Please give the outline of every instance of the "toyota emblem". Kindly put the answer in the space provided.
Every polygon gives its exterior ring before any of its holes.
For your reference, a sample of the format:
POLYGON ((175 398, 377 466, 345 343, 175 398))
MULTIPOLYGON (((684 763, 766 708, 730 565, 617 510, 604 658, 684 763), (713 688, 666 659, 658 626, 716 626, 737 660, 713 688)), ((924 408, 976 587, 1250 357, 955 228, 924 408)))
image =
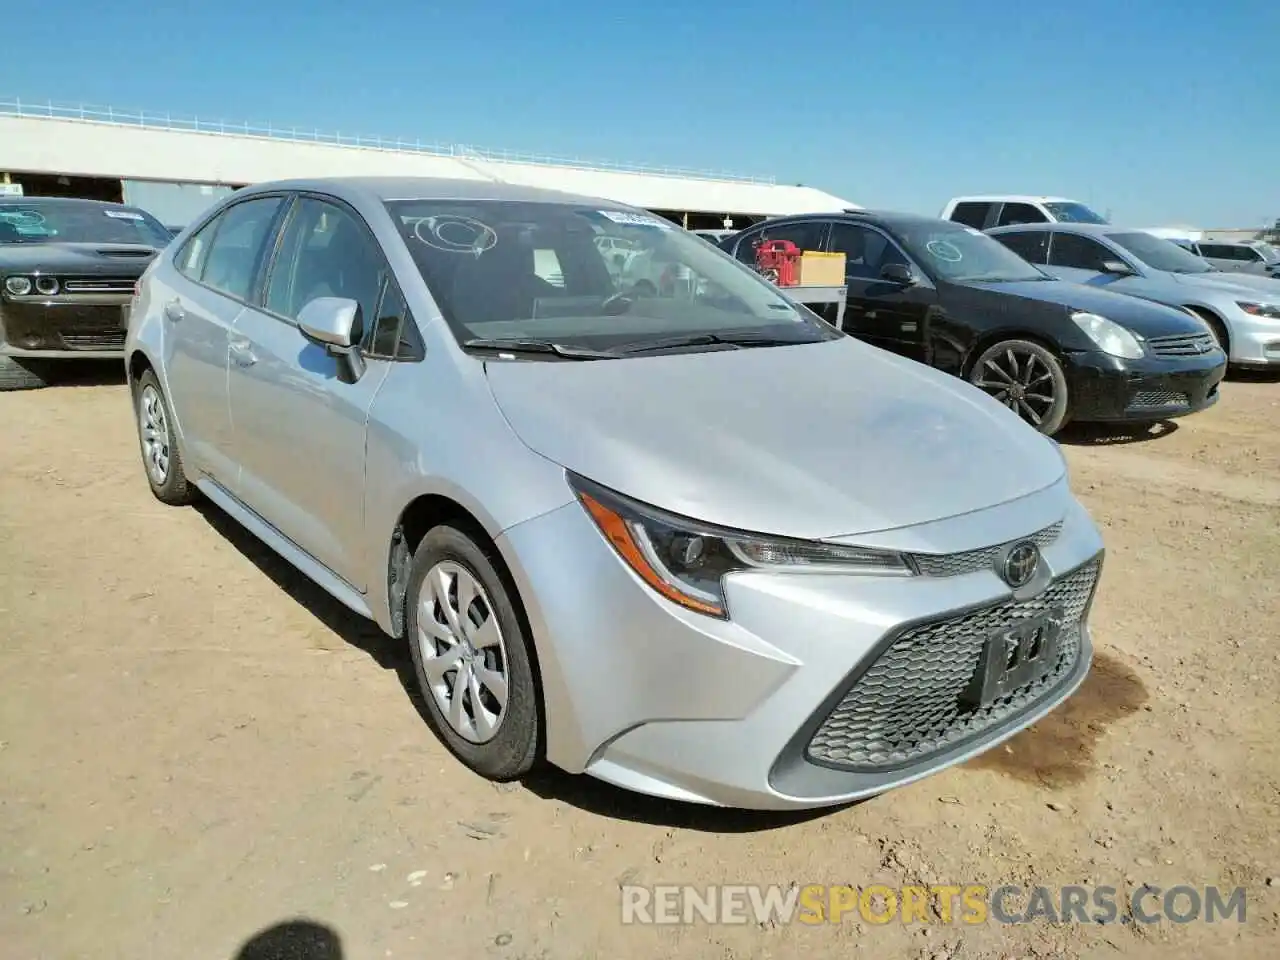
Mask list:
POLYGON ((1027 584, 1035 574, 1040 560, 1040 552, 1035 542, 1025 541, 1014 545, 1006 555, 999 571, 1003 579, 1013 588, 1018 588, 1027 584))

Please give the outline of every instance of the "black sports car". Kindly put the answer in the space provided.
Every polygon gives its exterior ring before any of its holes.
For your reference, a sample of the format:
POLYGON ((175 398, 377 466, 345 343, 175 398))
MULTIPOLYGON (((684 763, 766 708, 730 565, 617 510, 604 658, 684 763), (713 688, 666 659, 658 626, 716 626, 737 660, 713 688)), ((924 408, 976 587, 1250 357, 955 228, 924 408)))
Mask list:
MULTIPOLYGON (((724 250, 754 268, 756 246, 763 240, 789 240, 801 249, 845 253, 847 294, 844 328, 851 335, 965 378, 1009 407, 1046 435, 1056 433, 1068 420, 1153 422, 1190 414, 1216 403, 1227 360, 1204 320, 1175 308, 1052 278, 990 237, 960 224, 920 216, 859 211, 777 218, 722 240, 724 250)), ((791 296, 803 303, 799 290, 791 296)))
POLYGON ((51 362, 61 358, 122 358, 129 307, 136 282, 152 259, 172 238, 170 232, 145 211, 124 205, 77 199, 0 197, 0 390, 40 386, 46 382, 51 362))

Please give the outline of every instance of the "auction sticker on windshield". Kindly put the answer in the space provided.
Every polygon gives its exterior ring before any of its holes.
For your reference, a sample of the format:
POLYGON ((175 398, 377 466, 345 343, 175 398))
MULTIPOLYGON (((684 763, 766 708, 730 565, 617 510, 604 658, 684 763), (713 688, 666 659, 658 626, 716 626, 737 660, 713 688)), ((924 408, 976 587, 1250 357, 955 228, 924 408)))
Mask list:
POLYGON ((107 217, 124 220, 139 221, 143 220, 143 217, 137 213, 125 211, 105 210, 104 213, 107 217))
POLYGON ((599 210, 598 213, 616 223, 624 225, 653 227, 665 230, 673 229, 674 225, 662 219, 646 215, 614 210, 599 210))

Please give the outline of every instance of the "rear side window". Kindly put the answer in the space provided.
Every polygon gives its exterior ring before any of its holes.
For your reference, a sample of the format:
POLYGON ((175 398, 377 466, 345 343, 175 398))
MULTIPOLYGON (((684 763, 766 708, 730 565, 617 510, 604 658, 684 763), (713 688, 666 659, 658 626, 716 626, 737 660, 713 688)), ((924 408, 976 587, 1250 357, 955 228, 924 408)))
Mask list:
POLYGON ((197 237, 214 227, 211 241, 203 259, 199 281, 238 300, 248 300, 264 246, 269 236, 282 201, 281 197, 265 197, 235 204, 199 233, 197 237))
POLYGON ((980 229, 985 227, 988 214, 993 204, 986 202, 979 202, 972 201, 958 203, 952 211, 949 220, 980 229))
POLYGON ((1069 233, 1054 233, 1050 253, 1050 264, 1054 266, 1098 272, 1103 272, 1103 263, 1108 260, 1116 260, 1121 259, 1101 244, 1091 238, 1069 233))
POLYGON ((200 281, 211 240, 215 233, 218 221, 215 219, 201 229, 189 239, 175 259, 175 267, 191 280, 200 281))
POLYGON ((1003 207, 996 226, 1001 226, 1047 222, 1048 218, 1032 204, 1020 202, 1003 203, 1003 207))
POLYGON ((995 235, 995 238, 1015 253, 1032 264, 1043 265, 1047 263, 1047 258, 1050 235, 1048 231, 1029 231, 995 235))

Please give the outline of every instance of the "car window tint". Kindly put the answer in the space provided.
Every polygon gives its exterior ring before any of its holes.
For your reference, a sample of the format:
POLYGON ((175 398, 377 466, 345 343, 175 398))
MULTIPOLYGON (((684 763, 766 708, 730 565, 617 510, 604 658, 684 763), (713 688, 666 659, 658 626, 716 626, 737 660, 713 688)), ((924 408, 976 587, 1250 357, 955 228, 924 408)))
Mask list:
POLYGON ((880 277, 883 268, 889 263, 908 264, 906 256, 880 232, 860 225, 841 222, 833 224, 829 244, 831 251, 845 254, 845 274, 848 279, 871 279, 880 277))
POLYGON ((1046 264, 1050 235, 1048 231, 1029 231, 1021 233, 996 234, 995 238, 1024 259, 1033 264, 1042 265, 1046 264))
POLYGON ((736 259, 754 268, 756 264, 756 249, 761 243, 774 240, 789 241, 801 250, 822 251, 827 222, 823 220, 806 220, 789 223, 767 226, 761 231, 743 239, 737 248, 736 259))
POLYGON ((265 197, 235 204, 220 216, 205 261, 201 275, 202 282, 240 300, 248 300, 265 241, 270 234, 274 219, 282 201, 280 197, 265 197))
POLYGON ((975 202, 971 201, 957 204, 953 210, 949 219, 981 230, 985 225, 988 214, 992 204, 988 202, 975 202))
POLYGON ((1020 202, 1011 202, 1004 204, 996 226, 1000 226, 1045 222, 1049 219, 1032 204, 1020 202))
POLYGON ((1247 246, 1238 246, 1233 249, 1236 251, 1236 259, 1248 262, 1263 260, 1262 253, 1255 248, 1247 246))
POLYGON ((411 345, 406 328, 411 322, 406 302, 400 289, 393 279, 388 276, 367 348, 371 356, 388 357, 405 356, 411 345))
POLYGON ((211 240, 216 230, 218 221, 216 219, 203 227, 189 239, 175 259, 175 267, 183 274, 193 280, 199 280, 203 271, 211 240))
POLYGON ((1121 259, 1101 244, 1091 238, 1069 233, 1054 233, 1050 253, 1050 263, 1054 266, 1100 272, 1104 269, 1102 265, 1106 260, 1116 260, 1121 259))
POLYGON ((380 249, 362 222, 341 206, 313 198, 302 198, 296 206, 285 232, 268 284, 265 306, 273 313, 295 320, 306 303, 320 297, 337 297, 354 300, 361 306, 360 323, 367 326, 373 321, 386 268, 380 249))

